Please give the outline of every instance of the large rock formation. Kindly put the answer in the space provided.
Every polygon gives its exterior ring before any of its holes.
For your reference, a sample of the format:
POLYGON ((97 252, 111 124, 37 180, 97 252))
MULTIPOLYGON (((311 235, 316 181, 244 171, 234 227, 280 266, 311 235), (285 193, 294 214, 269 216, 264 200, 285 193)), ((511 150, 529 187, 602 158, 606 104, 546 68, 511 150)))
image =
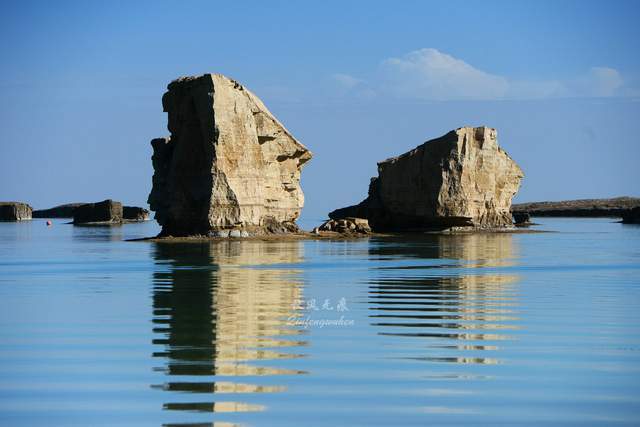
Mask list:
POLYGON ((237 229, 261 232, 297 229, 295 222, 303 206, 304 198, 300 185, 300 169, 311 157, 309 150, 295 139, 254 94, 235 81, 219 74, 206 74, 201 76, 181 78, 170 83, 163 97, 163 108, 168 114, 168 128, 171 133, 170 138, 155 139, 151 142, 154 152, 152 159, 154 168, 153 185, 148 201, 162 229, 162 235, 202 235, 221 230, 237 229))
POLYGON ((464 127, 450 132, 439 138, 431 140, 404 154, 378 163, 378 178, 372 178, 367 199, 357 205, 337 210, 329 214, 330 218, 360 217, 367 218, 374 231, 399 230, 468 226, 478 228, 498 228, 513 225, 510 209, 512 197, 518 192, 523 173, 519 167, 497 143, 496 130, 488 127, 464 127))
POLYGON ((122 224, 123 212, 122 203, 108 199, 101 202, 85 204, 79 206, 74 210, 73 223, 76 224, 88 224, 92 223, 109 224, 122 224))
POLYGON ((0 221, 13 221, 28 220, 32 219, 32 207, 26 203, 18 202, 0 202, 0 221))

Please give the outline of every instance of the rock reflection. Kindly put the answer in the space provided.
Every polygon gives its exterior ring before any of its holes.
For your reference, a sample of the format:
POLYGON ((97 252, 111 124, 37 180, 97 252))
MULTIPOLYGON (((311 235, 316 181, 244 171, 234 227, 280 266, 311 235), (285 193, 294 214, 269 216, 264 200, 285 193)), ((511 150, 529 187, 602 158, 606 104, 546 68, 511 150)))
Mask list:
POLYGON ((251 394, 280 392, 284 390, 283 386, 261 383, 257 377, 275 375, 293 375, 305 373, 299 370, 255 364, 266 360, 270 364, 282 365, 284 359, 303 357, 299 349, 307 343, 298 337, 303 330, 288 325, 288 318, 295 315, 295 304, 302 296, 303 284, 300 271, 289 268, 280 268, 276 264, 294 265, 302 260, 301 242, 228 241, 209 243, 163 243, 155 245, 154 257, 158 266, 154 275, 154 288, 153 295, 155 344, 164 348, 153 355, 164 360, 163 366, 156 369, 166 373, 169 379, 180 377, 186 380, 169 381, 155 387, 172 393, 172 398, 181 401, 165 403, 164 409, 197 412, 243 412, 264 410, 264 405, 218 399, 218 395, 239 394, 249 398, 251 394), (179 393, 209 394, 211 401, 184 402, 179 393), (227 377, 255 377, 252 381, 229 381, 227 377))
MULTIPOLYGON (((369 291, 370 308, 373 325, 380 328, 379 334, 392 337, 421 338, 426 345, 428 354, 400 355, 401 359, 464 364, 497 364, 500 360, 483 354, 500 350, 499 342, 511 339, 508 331, 518 329, 517 294, 516 284, 519 276, 500 269, 514 265, 516 256, 511 234, 481 234, 425 236, 408 243, 395 245, 393 241, 371 246, 370 253, 377 256, 392 256, 401 253, 402 258, 417 259, 442 259, 423 268, 409 266, 380 271, 380 276, 370 282, 369 291)), ((424 346, 419 352, 424 353, 424 346)))

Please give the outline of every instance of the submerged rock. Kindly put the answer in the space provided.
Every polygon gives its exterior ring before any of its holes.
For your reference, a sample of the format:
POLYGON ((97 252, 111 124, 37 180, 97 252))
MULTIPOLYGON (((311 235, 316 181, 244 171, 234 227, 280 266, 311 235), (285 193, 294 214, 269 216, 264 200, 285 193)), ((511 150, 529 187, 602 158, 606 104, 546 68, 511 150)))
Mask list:
POLYGON ((101 202, 85 204, 77 207, 74 211, 73 224, 88 224, 92 223, 113 224, 117 224, 122 223, 123 215, 122 203, 108 199, 101 202))
POLYGON ((311 152, 294 138, 254 94, 237 82, 219 74, 206 74, 201 76, 181 78, 170 83, 163 97, 163 108, 168 114, 169 138, 154 139, 151 143, 154 151, 152 159, 154 168, 153 185, 148 201, 157 221, 162 227, 162 235, 184 236, 189 235, 209 235, 212 231, 228 229, 247 229, 252 232, 297 231, 295 223, 305 202, 300 185, 300 174, 303 166, 312 156, 311 152))
POLYGON ((431 140, 404 154, 378 163, 378 177, 371 179, 368 197, 360 204, 336 210, 329 214, 330 218, 360 217, 367 218, 374 231, 421 229, 438 229, 454 227, 494 228, 509 227, 514 224, 510 210, 512 197, 518 192, 523 173, 520 168, 497 143, 497 133, 495 129, 484 127, 464 127, 450 132, 439 138, 431 140))
POLYGON ((123 219, 130 221, 145 221, 149 219, 149 211, 141 207, 129 206, 123 206, 123 219))
POLYGON ((32 219, 32 207, 26 203, 20 202, 0 202, 0 221, 15 221, 28 220, 32 219))

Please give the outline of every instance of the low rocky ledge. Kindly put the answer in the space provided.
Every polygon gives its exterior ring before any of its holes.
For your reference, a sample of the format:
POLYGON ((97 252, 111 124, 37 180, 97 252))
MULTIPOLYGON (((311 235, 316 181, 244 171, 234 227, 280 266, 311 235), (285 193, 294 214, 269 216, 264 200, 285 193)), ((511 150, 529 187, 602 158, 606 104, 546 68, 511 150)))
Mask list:
POLYGON ((0 202, 0 221, 15 221, 28 220, 32 219, 32 207, 26 203, 20 202, 0 202))
POLYGON ((312 233, 317 235, 326 232, 334 232, 344 234, 358 234, 365 235, 373 233, 366 218, 348 217, 336 220, 332 219, 326 221, 321 225, 313 229, 312 233))
POLYGON ((640 198, 628 197, 624 196, 620 197, 603 199, 584 199, 557 201, 549 201, 525 203, 514 204, 512 207, 513 216, 527 214, 533 217, 611 217, 622 218, 628 211, 640 206, 640 198))
MULTIPOLYGON (((131 206, 126 206, 122 207, 122 213, 119 220, 106 214, 106 211, 101 211, 104 213, 99 213, 101 208, 100 204, 107 201, 96 203, 76 202, 59 205, 52 208, 33 211, 33 218, 74 218, 74 223, 85 223, 94 222, 111 223, 132 222, 145 221, 149 219, 149 211, 141 207, 131 206), (84 215, 89 215, 89 219, 93 215, 97 215, 96 218, 107 218, 105 219, 97 219, 89 221, 84 221, 84 215), (76 212, 81 206, 80 213, 79 222, 76 222, 76 212)), ((116 204, 121 202, 112 202, 116 204)))

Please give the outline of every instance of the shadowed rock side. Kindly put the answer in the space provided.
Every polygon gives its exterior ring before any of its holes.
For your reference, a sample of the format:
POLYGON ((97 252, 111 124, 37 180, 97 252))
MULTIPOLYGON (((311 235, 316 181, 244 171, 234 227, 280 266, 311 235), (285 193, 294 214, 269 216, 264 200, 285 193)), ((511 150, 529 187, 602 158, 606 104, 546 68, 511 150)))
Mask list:
POLYGON ((134 206, 123 206, 123 219, 129 221, 145 221, 149 219, 149 211, 143 208, 134 206))
MULTIPOLYGON (((59 205, 49 209, 33 210, 33 218, 73 218, 77 208, 84 205, 91 205, 91 203, 69 203, 67 204, 59 205)), ((129 206, 123 206, 122 219, 128 221, 144 221, 149 219, 149 211, 141 207, 129 206)))
POLYGON ((108 199, 101 202, 85 204, 77 207, 74 211, 73 224, 108 223, 118 224, 122 223, 123 213, 122 203, 108 199))
POLYGON ((623 223, 634 224, 640 224, 640 205, 639 207, 635 207, 631 209, 629 209, 624 213, 622 217, 622 221, 623 223))
POLYGON ((18 202, 0 202, 0 221, 15 221, 28 220, 32 219, 32 207, 26 203, 18 202))
POLYGON ((488 127, 463 127, 448 133, 442 137, 427 142, 404 154, 378 163, 378 176, 371 180, 368 197, 359 204, 330 212, 329 217, 334 220, 349 217, 366 218, 374 231, 421 229, 438 229, 456 227, 497 228, 513 226, 510 210, 512 197, 518 192, 523 173, 519 167, 497 143, 496 130, 488 127))
POLYGON ((237 82, 219 74, 207 74, 202 76, 181 78, 170 83, 163 99, 163 108, 168 114, 168 127, 171 134, 170 138, 155 139, 151 142, 154 152, 152 159, 154 168, 153 185, 148 201, 162 230, 162 235, 184 236, 189 235, 204 235, 221 230, 238 229, 253 232, 281 232, 297 230, 295 223, 305 202, 300 185, 300 174, 302 167, 312 156, 310 151, 296 140, 268 110, 257 97, 237 82))

